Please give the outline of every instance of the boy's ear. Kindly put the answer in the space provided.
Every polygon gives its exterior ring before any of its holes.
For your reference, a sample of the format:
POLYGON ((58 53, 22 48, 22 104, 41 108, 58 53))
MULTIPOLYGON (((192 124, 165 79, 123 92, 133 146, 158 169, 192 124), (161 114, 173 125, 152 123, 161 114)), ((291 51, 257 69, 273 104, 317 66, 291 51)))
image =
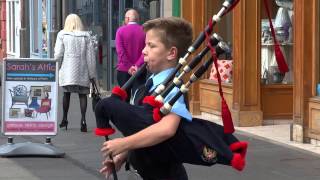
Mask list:
POLYGON ((176 60, 178 57, 177 58, 178 54, 178 49, 175 47, 171 47, 167 56, 167 59, 171 61, 172 60, 176 60))

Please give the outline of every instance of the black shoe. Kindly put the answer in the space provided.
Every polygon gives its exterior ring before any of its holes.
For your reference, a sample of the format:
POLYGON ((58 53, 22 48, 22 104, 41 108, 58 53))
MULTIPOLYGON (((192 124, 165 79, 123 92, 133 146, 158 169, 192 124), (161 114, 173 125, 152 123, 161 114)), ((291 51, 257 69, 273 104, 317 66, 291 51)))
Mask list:
POLYGON ((67 131, 68 121, 66 120, 62 120, 60 124, 59 125, 60 129, 61 128, 65 127, 67 131))
POLYGON ((87 132, 87 125, 85 120, 81 120, 81 126, 80 131, 83 132, 87 132))

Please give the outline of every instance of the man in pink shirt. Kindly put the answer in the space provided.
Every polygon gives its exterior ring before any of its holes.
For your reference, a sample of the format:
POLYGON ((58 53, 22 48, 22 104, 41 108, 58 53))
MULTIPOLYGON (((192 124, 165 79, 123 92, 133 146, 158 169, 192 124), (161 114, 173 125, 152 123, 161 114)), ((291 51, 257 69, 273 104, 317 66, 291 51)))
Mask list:
MULTIPOLYGON (((129 9, 125 14, 125 20, 124 25, 118 28, 116 34, 116 50, 118 55, 117 74, 117 80, 120 87, 124 85, 127 81, 136 71, 144 62, 143 58, 142 51, 145 45, 145 33, 143 30, 142 26, 138 24, 139 19, 139 15, 137 11, 133 9, 129 9)), ((130 95, 130 92, 127 93, 130 95)))

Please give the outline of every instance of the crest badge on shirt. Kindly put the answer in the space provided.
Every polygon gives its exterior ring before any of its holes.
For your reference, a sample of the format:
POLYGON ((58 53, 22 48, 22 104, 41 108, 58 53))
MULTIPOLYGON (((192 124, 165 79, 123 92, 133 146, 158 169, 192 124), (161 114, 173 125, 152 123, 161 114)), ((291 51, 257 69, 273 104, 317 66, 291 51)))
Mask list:
POLYGON ((201 158, 204 159, 202 160, 208 163, 216 163, 217 161, 217 152, 214 150, 206 146, 203 147, 201 158))

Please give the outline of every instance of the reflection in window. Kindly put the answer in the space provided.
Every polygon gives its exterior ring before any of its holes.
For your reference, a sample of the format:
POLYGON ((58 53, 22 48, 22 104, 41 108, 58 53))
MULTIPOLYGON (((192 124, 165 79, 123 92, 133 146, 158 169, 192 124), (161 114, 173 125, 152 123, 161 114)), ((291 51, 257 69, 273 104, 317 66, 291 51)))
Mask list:
POLYGON ((115 39, 115 36, 117 28, 120 26, 119 23, 118 16, 119 18, 119 1, 112 1, 112 20, 111 18, 112 22, 112 39, 115 39))
POLYGON ((15 2, 13 1, 7 1, 7 30, 8 28, 7 37, 7 53, 12 54, 16 53, 15 44, 16 39, 15 36, 17 32, 16 31, 16 26, 15 15, 16 11, 15 6, 15 2))
MULTIPOLYGON (((77 12, 77 13, 80 17, 85 27, 87 27, 91 26, 94 21, 93 20, 93 16, 94 2, 91 0, 87 0, 83 1, 76 1, 78 7, 77 12)), ((98 12, 99 11, 95 12, 98 13, 98 12)))
POLYGON ((46 11, 47 7, 46 0, 42 0, 42 40, 41 44, 42 50, 43 55, 46 56, 47 54, 47 36, 48 32, 47 34, 48 27, 47 22, 46 11))
MULTIPOLYGON (((144 23, 146 21, 150 18, 150 1, 146 0, 134 0, 133 3, 133 7, 137 9, 139 11, 140 15, 140 23, 144 23)), ((158 10, 154 9, 152 10, 156 10, 156 11, 158 10)))
POLYGON ((48 8, 47 6, 48 0, 42 0, 40 1, 36 0, 38 1, 30 1, 30 25, 32 30, 30 31, 31 51, 31 55, 36 56, 47 57, 48 51, 48 34, 49 28, 47 18, 48 20, 47 13, 48 8))
POLYGON ((125 8, 128 9, 133 7, 133 0, 126 0, 125 3, 125 8))
POLYGON ((116 77, 117 72, 116 70, 117 60, 117 56, 116 49, 114 48, 112 48, 112 65, 111 63, 112 69, 112 77, 111 81, 112 79, 112 83, 114 86, 117 82, 116 78, 117 76, 116 77))
POLYGON ((31 36, 30 40, 32 41, 31 46, 31 50, 33 54, 38 54, 39 52, 38 34, 38 32, 37 30, 39 25, 38 24, 38 17, 39 19, 38 10, 38 1, 31 1, 34 3, 31 6, 32 11, 31 9, 32 14, 31 19, 31 29, 33 29, 33 31, 31 31, 31 36))

